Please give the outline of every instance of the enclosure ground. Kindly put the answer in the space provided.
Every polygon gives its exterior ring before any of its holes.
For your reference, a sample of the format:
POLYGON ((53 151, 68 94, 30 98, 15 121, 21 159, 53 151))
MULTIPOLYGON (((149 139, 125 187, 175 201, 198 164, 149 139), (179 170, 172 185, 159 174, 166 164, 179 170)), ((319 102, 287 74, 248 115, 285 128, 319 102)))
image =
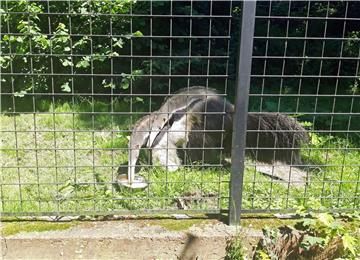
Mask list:
MULTIPOLYGON (((143 167, 139 174, 148 179, 149 185, 146 189, 138 191, 119 189, 116 182, 119 166, 126 164, 127 156, 128 132, 122 134, 121 130, 129 129, 129 119, 114 117, 109 114, 98 115, 94 120, 95 126, 91 124, 91 116, 80 114, 72 115, 72 111, 89 111, 90 106, 86 101, 73 104, 68 103, 53 105, 43 101, 46 113, 37 115, 27 114, 20 114, 16 116, 0 115, 0 130, 4 131, 0 141, 0 152, 2 169, 0 191, 2 199, 0 202, 3 212, 13 214, 31 214, 41 212, 65 212, 75 214, 82 212, 92 213, 147 209, 152 210, 216 210, 228 208, 229 169, 222 167, 204 167, 200 164, 186 167, 171 173, 155 167, 143 167), (15 125, 18 132, 14 133, 15 125)), ((360 159, 360 153, 355 142, 351 142, 350 138, 311 134, 312 144, 303 150, 302 157, 308 166, 301 169, 307 174, 307 180, 297 185, 293 180, 280 182, 258 172, 260 166, 254 167, 252 162, 248 162, 245 170, 243 190, 243 209, 287 209, 307 204, 310 198, 317 198, 326 208, 359 208, 359 170, 357 166, 360 159)), ((95 102, 98 111, 108 111, 110 105, 103 102, 95 102)), ((116 103, 120 111, 122 103, 116 103)), ((270 169, 271 174, 279 168, 270 169)), ((290 172, 295 176, 295 169, 290 172)))
MULTIPOLYGON (((200 219, 178 220, 163 219, 159 220, 153 219, 151 220, 133 220, 94 222, 72 222, 60 223, 38 222, 16 222, 16 225, 22 225, 25 231, 18 230, 18 233, 7 235, 13 228, 14 223, 3 223, 2 231, 3 235, 1 241, 2 255, 4 259, 27 259, 32 258, 63 259, 75 259, 79 258, 86 259, 102 258, 121 259, 218 259, 225 257, 227 241, 233 237, 239 235, 244 236, 244 245, 249 248, 256 244, 261 235, 259 230, 242 227, 228 226, 218 220, 200 219), (33 230, 41 230, 40 226, 45 225, 47 230, 42 232, 26 231, 27 225, 33 225, 33 230), (60 225, 68 225, 66 230, 58 230, 60 225)), ((269 225, 272 221, 266 220, 269 225)), ((247 221, 245 225, 250 225, 247 221)))

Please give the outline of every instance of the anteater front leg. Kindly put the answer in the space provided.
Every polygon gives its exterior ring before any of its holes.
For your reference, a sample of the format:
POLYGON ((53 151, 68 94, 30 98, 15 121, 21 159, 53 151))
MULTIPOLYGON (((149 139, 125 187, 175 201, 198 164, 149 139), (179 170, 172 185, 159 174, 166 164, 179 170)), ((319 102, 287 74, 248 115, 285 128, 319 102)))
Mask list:
POLYGON ((182 147, 186 144, 188 139, 186 131, 186 118, 184 115, 180 120, 176 121, 170 126, 164 127, 161 134, 154 142, 152 149, 152 157, 154 165, 158 164, 164 167, 170 171, 174 171, 178 169, 181 165, 181 160, 178 155, 177 150, 178 147, 182 147))

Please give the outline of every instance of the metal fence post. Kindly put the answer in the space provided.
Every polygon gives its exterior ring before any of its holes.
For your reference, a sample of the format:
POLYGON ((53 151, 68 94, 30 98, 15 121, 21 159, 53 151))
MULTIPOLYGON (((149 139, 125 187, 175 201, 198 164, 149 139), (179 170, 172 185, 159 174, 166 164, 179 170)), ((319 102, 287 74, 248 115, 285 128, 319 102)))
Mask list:
POLYGON ((237 72, 236 86, 235 111, 233 123, 232 156, 232 161, 230 185, 229 212, 229 224, 234 225, 239 224, 242 205, 242 193, 245 155, 246 139, 248 105, 248 101, 251 72, 252 56, 254 29, 255 19, 256 1, 244 1, 242 9, 241 30, 241 37, 239 49, 237 72))

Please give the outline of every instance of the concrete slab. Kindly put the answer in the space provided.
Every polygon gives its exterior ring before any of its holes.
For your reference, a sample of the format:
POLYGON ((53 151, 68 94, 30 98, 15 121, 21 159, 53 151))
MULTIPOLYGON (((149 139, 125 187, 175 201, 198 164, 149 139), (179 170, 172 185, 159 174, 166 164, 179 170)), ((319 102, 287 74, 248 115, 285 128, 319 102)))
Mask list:
MULTIPOLYGON (((262 233, 248 229, 228 226, 218 221, 213 220, 191 226, 187 229, 178 231, 172 231, 161 226, 161 222, 155 222, 151 220, 133 220, 127 221, 85 222, 62 231, 28 232, 22 232, 12 235, 1 237, 1 243, 2 255, 3 259, 222 259, 225 255, 226 242, 231 238, 238 235, 245 237, 244 244, 249 248, 256 244, 262 233)), ((173 220, 181 222, 185 220, 173 220)))

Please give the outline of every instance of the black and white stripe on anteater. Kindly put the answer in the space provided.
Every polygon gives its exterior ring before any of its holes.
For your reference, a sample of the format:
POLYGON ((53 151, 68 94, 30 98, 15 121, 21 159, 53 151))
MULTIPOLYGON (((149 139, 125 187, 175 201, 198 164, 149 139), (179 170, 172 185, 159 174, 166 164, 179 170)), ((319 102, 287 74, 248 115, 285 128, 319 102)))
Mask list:
MULTIPOLYGON (((180 90, 173 96, 167 99, 158 110, 140 119, 136 124, 131 135, 129 145, 129 155, 128 172, 129 176, 134 176, 136 164, 138 160, 140 149, 144 147, 150 148, 152 152, 152 162, 165 167, 171 171, 176 170, 186 160, 194 161, 221 162, 220 154, 230 154, 231 148, 233 105, 222 97, 216 90, 202 87, 192 87, 180 90), (219 152, 223 146, 223 153, 219 152)), ((248 130, 256 130, 260 132, 250 131, 247 135, 247 154, 259 161, 268 162, 280 161, 290 164, 301 164, 299 148, 302 142, 308 142, 308 136, 305 130, 295 119, 276 113, 260 113, 258 114, 249 114, 247 125, 248 130), (270 148, 278 148, 276 152, 270 148)))

